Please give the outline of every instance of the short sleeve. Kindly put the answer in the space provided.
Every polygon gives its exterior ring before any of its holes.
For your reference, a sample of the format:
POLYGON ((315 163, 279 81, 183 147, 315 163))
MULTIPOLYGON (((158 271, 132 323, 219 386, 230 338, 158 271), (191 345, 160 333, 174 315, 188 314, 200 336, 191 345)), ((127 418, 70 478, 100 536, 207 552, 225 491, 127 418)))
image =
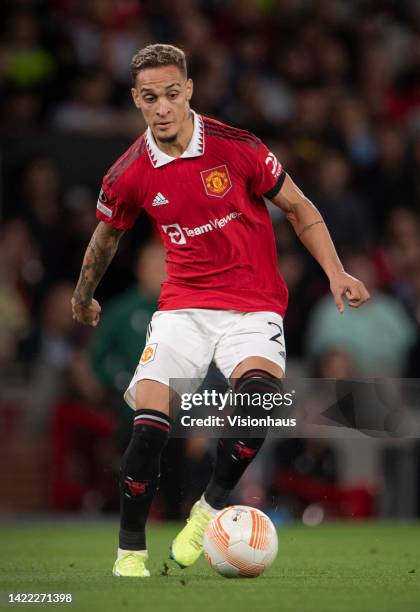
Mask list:
POLYGON ((110 188, 104 179, 98 198, 96 210, 96 217, 100 220, 118 229, 124 230, 129 229, 133 226, 140 210, 138 206, 127 197, 118 189, 114 187, 110 188))
POLYGON ((254 159, 254 165, 252 183, 253 192, 257 195, 272 199, 280 190, 286 176, 281 164, 273 153, 260 141, 256 151, 256 160, 254 159))

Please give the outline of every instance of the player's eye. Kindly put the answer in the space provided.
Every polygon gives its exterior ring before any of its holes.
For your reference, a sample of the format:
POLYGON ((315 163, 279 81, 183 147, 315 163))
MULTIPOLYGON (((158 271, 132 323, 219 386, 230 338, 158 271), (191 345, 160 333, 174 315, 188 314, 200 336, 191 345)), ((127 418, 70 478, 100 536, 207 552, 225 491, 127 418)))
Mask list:
POLYGON ((155 100, 154 96, 146 96, 143 98, 146 102, 151 103, 155 100))
POLYGON ((179 92, 170 92, 169 94, 169 98, 171 99, 175 99, 179 94, 179 92))

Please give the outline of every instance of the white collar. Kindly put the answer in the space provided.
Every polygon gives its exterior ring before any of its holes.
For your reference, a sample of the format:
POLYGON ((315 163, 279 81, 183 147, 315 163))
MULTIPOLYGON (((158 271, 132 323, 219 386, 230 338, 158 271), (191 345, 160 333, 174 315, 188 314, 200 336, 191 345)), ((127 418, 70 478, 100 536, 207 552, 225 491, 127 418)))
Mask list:
MULTIPOLYGON (((192 137, 186 149, 180 157, 183 158, 188 158, 200 156, 204 154, 204 124, 201 116, 191 109, 191 113, 193 114, 194 126, 192 137)), ((163 166, 177 159, 168 155, 161 150, 157 145, 150 127, 148 127, 145 133, 145 138, 146 146, 152 165, 156 168, 163 166)))

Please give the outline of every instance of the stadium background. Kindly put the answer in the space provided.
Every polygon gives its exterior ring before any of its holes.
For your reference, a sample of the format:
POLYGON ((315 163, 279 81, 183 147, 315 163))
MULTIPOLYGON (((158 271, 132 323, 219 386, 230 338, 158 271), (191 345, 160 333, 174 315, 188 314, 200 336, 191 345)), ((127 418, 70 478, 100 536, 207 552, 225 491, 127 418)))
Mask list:
MULTIPOLYGON (((130 98, 129 61, 137 49, 151 42, 171 42, 185 49, 195 87, 193 107, 199 112, 253 131, 265 141, 297 183, 320 209, 349 272, 365 280, 373 299, 359 312, 337 316, 325 279, 277 210, 272 211, 279 251, 279 266, 290 289, 290 304, 285 323, 290 375, 331 378, 360 377, 420 377, 420 241, 419 218, 420 174, 420 5, 415 1, 346 2, 337 0, 171 0, 156 2, 129 0, 18 0, 1 2, 0 85, 1 119, 0 346, 0 513, 6 517, 17 513, 74 512, 76 516, 99 516, 117 511, 118 461, 129 434, 131 415, 120 394, 138 360, 164 271, 161 248, 144 216, 125 238, 97 293, 104 315, 98 330, 84 329, 72 322, 70 303, 85 247, 94 228, 96 200, 102 174, 145 127, 130 98)), ((420 448, 417 442, 290 440, 270 444, 241 484, 233 499, 263 508, 277 521, 303 517, 315 522, 321 517, 414 517, 420 515, 420 448)), ((183 517, 202 489, 211 468, 212 450, 204 440, 172 441, 164 458, 161 490, 153 511, 155 519, 183 517)))

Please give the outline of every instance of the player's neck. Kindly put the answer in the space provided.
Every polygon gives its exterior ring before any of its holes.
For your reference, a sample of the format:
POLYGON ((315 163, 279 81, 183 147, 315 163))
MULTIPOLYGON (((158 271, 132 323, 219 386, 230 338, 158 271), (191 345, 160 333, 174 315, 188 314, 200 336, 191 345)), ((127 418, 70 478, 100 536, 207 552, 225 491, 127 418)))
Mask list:
POLYGON ((188 147, 194 132, 194 116, 190 109, 187 110, 186 116, 177 135, 176 139, 172 142, 162 142, 155 137, 155 141, 159 149, 169 156, 176 158, 180 157, 188 147))

